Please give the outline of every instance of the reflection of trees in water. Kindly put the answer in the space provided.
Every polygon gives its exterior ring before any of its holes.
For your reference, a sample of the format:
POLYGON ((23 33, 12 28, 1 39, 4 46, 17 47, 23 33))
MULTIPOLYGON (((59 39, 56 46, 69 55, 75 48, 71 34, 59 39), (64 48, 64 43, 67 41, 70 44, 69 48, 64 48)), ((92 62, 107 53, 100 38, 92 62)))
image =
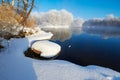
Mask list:
POLYGON ((101 27, 91 26, 86 26, 88 27, 84 26, 83 29, 83 31, 91 34, 96 34, 100 35, 104 38, 107 39, 105 38, 116 37, 120 37, 120 28, 118 27, 108 27, 104 26, 104 27, 99 26, 101 27))
POLYGON ((75 27, 77 28, 72 27, 71 30, 72 33, 74 34, 78 34, 78 35, 82 33, 83 32, 81 27, 75 27))
POLYGON ((51 32, 55 35, 52 37, 52 40, 58 40, 63 41, 67 40, 71 38, 71 34, 72 34, 70 29, 68 28, 57 28, 59 29, 53 28, 43 28, 42 30, 46 31, 47 32, 51 32))

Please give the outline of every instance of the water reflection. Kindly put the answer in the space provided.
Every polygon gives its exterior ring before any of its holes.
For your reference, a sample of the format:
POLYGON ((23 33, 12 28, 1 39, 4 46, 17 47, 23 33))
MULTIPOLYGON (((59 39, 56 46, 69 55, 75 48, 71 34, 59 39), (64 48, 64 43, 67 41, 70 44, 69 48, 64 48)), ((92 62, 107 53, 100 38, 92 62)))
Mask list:
POLYGON ((72 35, 72 37, 68 40, 63 42, 55 41, 55 42, 59 44, 62 48, 61 52, 57 58, 58 59, 63 60, 67 60, 77 64, 85 66, 90 65, 97 65, 107 67, 115 70, 120 72, 120 57, 119 59, 120 53, 119 55, 120 51, 120 38, 111 38, 106 40, 101 38, 100 36, 92 36, 86 33, 83 33, 79 35, 72 35))
POLYGON ((71 34, 71 29, 69 28, 59 28, 61 29, 53 28, 43 28, 41 29, 47 32, 52 32, 54 36, 53 35, 52 40, 57 40, 62 41, 62 42, 71 38, 72 32, 71 34))
POLYGON ((91 27, 76 28, 66 29, 42 29, 46 31, 50 31, 54 34, 53 38, 53 42, 58 43, 62 48, 61 52, 60 53, 56 59, 65 60, 67 60, 77 64, 85 66, 88 65, 97 65, 107 67, 115 70, 120 72, 120 57, 119 59, 120 54, 118 53, 120 53, 120 28, 116 27, 94 27, 95 26, 91 27), (104 40, 106 39, 102 39, 106 37, 111 39, 104 40), (94 35, 101 35, 99 36, 91 36, 91 34, 94 35), (119 37, 119 38, 110 38, 111 37, 119 37), (76 34, 78 35, 73 35, 76 34), (103 36, 103 38, 102 37, 100 36, 103 36), (62 41, 64 42, 61 42, 62 41))
POLYGON ((90 34, 92 37, 92 35, 96 35, 100 36, 104 39, 113 38, 120 38, 120 28, 118 27, 103 26, 102 28, 102 26, 98 27, 99 26, 95 27, 97 26, 82 26, 84 27, 75 28, 71 27, 73 28, 58 28, 60 29, 54 28, 43 28, 43 30, 48 32, 52 32, 54 35, 52 38, 52 40, 58 40, 62 41, 62 42, 71 38, 72 34, 76 34, 79 35, 83 33, 84 32, 90 34))
POLYGON ((102 36, 102 38, 106 39, 111 38, 115 38, 113 37, 120 38, 120 28, 118 27, 109 27, 105 26, 103 27, 99 26, 101 27, 91 26, 84 26, 82 29, 83 31, 93 35, 98 35, 102 36))
POLYGON ((72 27, 71 30, 72 34, 77 34, 78 35, 82 33, 83 32, 81 27, 75 27, 77 28, 72 27))

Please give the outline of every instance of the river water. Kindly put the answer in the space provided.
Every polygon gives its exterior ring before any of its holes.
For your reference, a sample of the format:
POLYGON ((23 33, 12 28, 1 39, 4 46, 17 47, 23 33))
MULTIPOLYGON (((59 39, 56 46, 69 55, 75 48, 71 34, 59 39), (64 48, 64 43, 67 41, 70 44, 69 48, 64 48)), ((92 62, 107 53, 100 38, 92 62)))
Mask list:
POLYGON ((94 28, 94 27, 91 28, 87 27, 82 28, 84 29, 79 28, 75 28, 67 29, 63 28, 59 29, 42 29, 46 31, 51 31, 54 35, 51 41, 52 41, 59 44, 62 48, 60 54, 55 58, 61 60, 66 60, 74 63, 80 65, 84 66, 91 65, 96 65, 110 68, 116 70, 120 72, 120 28, 112 27, 98 27, 94 28))

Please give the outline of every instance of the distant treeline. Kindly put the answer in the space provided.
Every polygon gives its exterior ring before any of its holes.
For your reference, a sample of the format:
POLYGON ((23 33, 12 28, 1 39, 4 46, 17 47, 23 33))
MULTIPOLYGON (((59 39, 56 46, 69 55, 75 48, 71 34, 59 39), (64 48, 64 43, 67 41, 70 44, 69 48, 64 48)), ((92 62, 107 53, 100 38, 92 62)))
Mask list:
POLYGON ((113 26, 120 27, 120 18, 118 17, 111 16, 107 16, 107 18, 101 19, 100 18, 92 19, 89 20, 84 22, 83 26, 113 26))

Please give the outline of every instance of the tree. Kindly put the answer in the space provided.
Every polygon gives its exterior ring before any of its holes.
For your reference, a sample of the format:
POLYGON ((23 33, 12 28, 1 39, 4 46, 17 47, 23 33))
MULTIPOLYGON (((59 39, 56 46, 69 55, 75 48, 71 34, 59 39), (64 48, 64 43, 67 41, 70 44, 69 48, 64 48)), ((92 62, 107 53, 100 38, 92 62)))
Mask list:
MULTIPOLYGON (((14 34, 13 33, 13 29, 15 33, 17 32, 19 33, 18 35, 19 37, 21 30, 22 32, 25 26, 26 28, 26 23, 28 24, 29 21, 28 22, 28 18, 30 20, 32 18, 29 18, 31 12, 34 6, 34 0, 2 0, 0 7, 0 37, 3 36, 5 38, 3 35, 8 34, 7 36, 11 35, 10 33, 14 34), (23 27, 23 29, 19 28, 22 27, 20 25, 24 26, 23 27), (5 5, 2 5, 3 4, 5 5), (17 27, 14 27, 15 26, 17 27), (16 28, 16 31, 15 30, 16 28), (19 29, 19 32, 18 30, 19 29)), ((12 37, 14 36, 13 34, 12 37)))
POLYGON ((4 0, 2 0, 2 5, 4 2, 4 0))
POLYGON ((34 6, 34 0, 31 1, 33 2, 29 2, 32 0, 22 0, 23 4, 23 15, 22 16, 23 18, 21 22, 22 25, 25 25, 26 21, 30 14, 34 6), (31 4, 30 5, 30 3, 31 3, 31 4), (29 9, 29 7, 30 7, 30 8, 29 9))

